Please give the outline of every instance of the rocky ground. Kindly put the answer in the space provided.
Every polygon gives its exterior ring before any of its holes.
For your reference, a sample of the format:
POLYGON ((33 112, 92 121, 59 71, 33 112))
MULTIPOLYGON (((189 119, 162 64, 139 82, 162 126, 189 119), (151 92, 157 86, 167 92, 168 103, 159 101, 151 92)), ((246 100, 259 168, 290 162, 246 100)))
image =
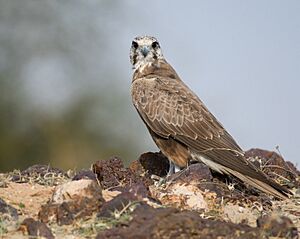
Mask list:
POLYGON ((254 189, 240 182, 233 178, 213 173, 204 165, 199 163, 190 165, 187 169, 179 172, 164 180, 168 167, 168 160, 159 153, 145 153, 137 160, 132 162, 128 168, 124 167, 122 160, 116 157, 96 162, 92 165, 91 170, 82 170, 75 174, 71 171, 67 172, 44 165, 35 165, 23 171, 15 171, 0 175, 0 235, 4 238, 33 238, 37 237, 54 238, 183 238, 298 238, 300 230, 300 173, 292 163, 285 161, 278 153, 257 149, 253 149, 246 152, 249 159, 280 184, 284 185, 294 192, 294 196, 287 200, 279 201, 254 189))

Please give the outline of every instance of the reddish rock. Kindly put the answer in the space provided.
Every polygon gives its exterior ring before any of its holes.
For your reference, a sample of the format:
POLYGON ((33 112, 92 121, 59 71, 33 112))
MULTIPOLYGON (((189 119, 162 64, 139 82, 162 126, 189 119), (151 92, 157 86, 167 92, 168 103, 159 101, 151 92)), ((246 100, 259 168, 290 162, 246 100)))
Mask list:
POLYGON ((46 224, 39 221, 36 221, 32 218, 26 218, 21 224, 19 228, 23 233, 29 235, 31 239, 32 237, 37 238, 35 237, 42 238, 53 239, 55 238, 48 226, 46 224))
POLYGON ((252 149, 248 150, 245 154, 247 158, 249 158, 250 161, 258 163, 259 168, 260 168, 267 174, 272 178, 288 186, 292 187, 296 186, 300 186, 300 184, 297 180, 297 178, 300 174, 298 170, 296 168, 291 162, 287 162, 277 153, 276 152, 259 149, 255 148, 257 149, 252 149))
POLYGON ((71 181, 60 185, 55 187, 52 197, 51 203, 62 203, 68 201, 74 201, 74 198, 85 198, 83 197, 92 198, 101 198, 101 192, 102 192, 101 188, 96 181, 88 179, 80 179, 82 180, 75 181, 71 181))
POLYGON ((84 170, 80 170, 72 179, 74 182, 75 180, 88 179, 95 180, 96 182, 97 179, 95 174, 90 170, 82 169, 84 170))
POLYGON ((147 187, 146 189, 146 186, 141 182, 134 184, 130 187, 128 188, 128 192, 132 193, 135 196, 140 200, 144 199, 145 198, 149 197, 149 191, 147 187))
POLYGON ((123 192, 110 201, 104 203, 100 209, 99 213, 96 215, 99 217, 111 217, 112 215, 115 211, 119 211, 119 212, 132 203, 138 201, 138 198, 133 194, 129 192, 123 192))
POLYGON ((135 175, 135 176, 139 178, 143 183, 146 187, 150 187, 149 186, 154 184, 154 180, 152 179, 152 175, 147 171, 145 171, 145 170, 141 164, 139 160, 135 160, 134 162, 133 160, 129 166, 129 168, 135 175))
POLYGON ((85 218, 91 216, 93 213, 98 212, 102 204, 102 200, 84 197, 83 198, 79 197, 78 198, 74 197, 74 201, 64 202, 60 204, 56 203, 49 203, 42 206, 38 216, 41 221, 46 223, 51 222, 55 222, 61 225, 67 225, 72 224, 74 220, 81 218, 85 218))
POLYGON ((116 157, 113 157, 107 160, 101 160, 96 162, 92 165, 92 169, 93 171, 96 175, 98 180, 103 188, 103 189, 119 187, 125 187, 127 186, 141 181, 139 177, 138 177, 129 169, 124 168, 124 166, 122 160, 116 157))
POLYGON ((150 175, 156 175, 160 177, 162 177, 166 176, 169 169, 169 160, 160 152, 154 152, 156 153, 150 152, 146 152, 148 153, 144 153, 139 157, 138 161, 141 165, 144 171, 145 172, 146 172, 150 175))
POLYGON ((96 163, 92 165, 93 171, 97 176, 97 178, 103 188, 109 190, 124 192, 129 192, 133 194, 139 198, 145 198, 149 196, 149 191, 148 186, 153 184, 153 180, 143 174, 140 176, 139 171, 135 171, 131 168, 125 168, 120 158, 109 158, 111 159, 101 161, 97 161, 96 163))
POLYGON ((276 215, 266 215, 257 219, 257 226, 263 230, 264 235, 271 236, 278 238, 295 239, 299 238, 298 237, 298 231, 294 224, 293 223, 288 217, 276 215))
POLYGON ((99 217, 110 217, 112 213, 116 211, 120 211, 125 207, 131 204, 132 203, 149 203, 151 206, 151 200, 149 197, 149 192, 147 188, 141 183, 139 184, 137 183, 128 188, 128 191, 125 191, 121 193, 116 196, 111 200, 104 203, 100 209, 99 213, 98 214, 99 217))
POLYGON ((174 208, 161 208, 155 209, 145 205, 141 205, 133 212, 132 219, 127 226, 114 228, 99 233, 96 239, 109 238, 120 238, 125 239, 129 238, 142 239, 177 238, 222 238, 234 239, 239 238, 249 239, 259 238, 260 232, 257 228, 253 228, 249 226, 241 224, 235 224, 228 222, 217 221, 201 218, 198 213, 190 211, 180 211, 174 208))
POLYGON ((100 208, 104 201, 102 195, 100 186, 96 182, 92 180, 83 179, 78 181, 73 181, 57 186, 53 194, 52 199, 48 204, 42 205, 41 209, 39 212, 39 219, 43 222, 56 222, 60 225, 67 225, 73 223, 73 221, 79 218, 85 218, 92 215, 93 213, 98 212, 100 208))
POLYGON ((189 165, 186 169, 185 169, 172 175, 168 178, 168 181, 174 181, 182 183, 186 183, 190 184, 192 182, 211 181, 212 181, 213 177, 209 168, 209 167, 202 163, 197 163, 189 165))

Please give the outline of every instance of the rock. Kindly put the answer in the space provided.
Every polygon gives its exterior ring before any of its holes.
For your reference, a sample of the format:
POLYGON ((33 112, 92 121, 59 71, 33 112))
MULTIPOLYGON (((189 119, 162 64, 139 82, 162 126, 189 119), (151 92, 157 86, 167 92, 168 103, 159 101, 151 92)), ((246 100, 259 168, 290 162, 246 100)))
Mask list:
POLYGON ((245 152, 245 156, 251 161, 254 162, 259 163, 258 167, 262 169, 267 175, 276 180, 290 187, 294 187, 295 186, 299 187, 300 186, 300 182, 297 181, 297 178, 300 174, 300 173, 296 168, 291 162, 287 162, 278 154, 276 152, 259 149, 255 148, 257 149, 251 149, 245 152))
MULTIPOLYGON (((150 172, 142 165, 140 160, 135 160, 130 163, 129 168, 134 174, 134 175, 142 181, 146 187, 150 187, 149 186, 154 184, 154 181, 152 177, 153 176, 152 172, 150 172)), ((140 157, 141 159, 141 156, 140 157)))
POLYGON ((19 183, 34 182, 43 185, 50 185, 48 184, 54 185, 58 185, 63 179, 68 178, 68 176, 64 171, 57 168, 50 167, 49 165, 34 165, 24 170, 19 173, 13 175, 11 179, 11 181, 19 183))
POLYGON ((116 157, 114 157, 107 160, 101 160, 96 162, 92 165, 92 169, 97 178, 101 184, 104 190, 105 189, 113 187, 119 186, 122 181, 125 180, 127 172, 125 168, 124 167, 122 160, 116 157))
POLYGON ((72 181, 78 180, 85 179, 97 180, 96 175, 90 170, 82 169, 84 170, 80 170, 72 179, 72 181))
POLYGON ((245 208, 250 208, 258 202, 264 209, 272 207, 270 201, 261 196, 253 196, 251 189, 247 189, 244 185, 235 179, 222 175, 214 173, 212 174, 209 168, 204 164, 200 163, 196 163, 191 165, 186 169, 176 173, 167 178, 166 186, 162 187, 158 187, 154 185, 149 186, 151 196, 157 200, 162 204, 166 206, 170 206, 182 209, 195 210, 199 212, 222 211, 221 204, 223 205, 224 201, 234 204, 238 204, 245 209, 249 214, 247 218, 244 214, 236 215, 232 213, 236 213, 228 208, 228 219, 232 220, 235 222, 245 222, 248 220, 249 225, 255 225, 258 215, 251 215, 252 211, 245 208))
POLYGON ((146 187, 142 182, 141 182, 133 184, 129 188, 128 186, 128 191, 138 198, 139 200, 143 200, 143 199, 148 197, 150 193, 149 194, 149 190, 146 187))
POLYGON ((116 196, 111 200, 104 203, 101 208, 98 214, 98 217, 109 217, 116 211, 120 211, 131 204, 137 203, 141 204, 142 203, 147 203, 150 205, 156 204, 150 200, 148 197, 149 196, 149 192, 145 186, 141 183, 139 184, 135 184, 131 186, 128 190, 121 193, 116 196))
POLYGON ((102 190, 102 195, 105 202, 107 202, 111 200, 117 196, 118 195, 122 193, 122 192, 115 190, 114 191, 108 190, 102 190))
POLYGON ((53 239, 55 238, 51 231, 46 224, 38 221, 36 221, 32 218, 26 218, 21 224, 19 230, 20 230, 25 234, 29 235, 31 239, 31 237, 37 238, 36 237, 40 238, 41 237, 49 239, 53 239))
POLYGON ((92 165, 92 169, 101 185, 103 189, 113 188, 118 187, 125 187, 134 183, 141 181, 130 169, 125 169, 122 160, 116 157, 113 157, 107 160, 101 160, 96 162, 92 165))
POLYGON ((262 229, 264 235, 271 236, 278 238, 280 238, 293 239, 298 238, 298 230, 289 218, 284 216, 281 216, 273 214, 274 215, 266 215, 261 217, 257 219, 257 226, 262 229))
POLYGON ((2 219, 10 221, 17 221, 18 219, 18 213, 17 209, 6 203, 4 200, 0 198, 0 211, 1 219, 2 219))
POLYGON ((170 206, 182 209, 186 209, 193 210, 197 211, 208 210, 208 205, 204 197, 204 192, 200 190, 197 186, 192 184, 188 185, 179 183, 175 183, 166 187, 166 189, 162 189, 155 186, 149 188, 151 192, 152 197, 160 201, 163 205, 170 206))
POLYGON ((110 201, 104 203, 100 209, 99 213, 96 215, 99 217, 111 217, 112 215, 115 211, 119 211, 119 212, 132 203, 138 201, 138 198, 133 194, 129 192, 124 192, 118 195, 110 201))
POLYGON ((85 198, 74 198, 74 201, 64 202, 60 204, 55 204, 49 203, 42 206, 39 212, 39 218, 42 222, 49 223, 55 222, 61 225, 67 225, 72 224, 74 220, 81 218, 86 218, 90 216, 94 213, 98 211, 102 204, 102 200, 89 198, 83 197, 85 198))
POLYGON ((256 225, 256 221, 259 216, 260 216, 261 212, 252 208, 248 207, 246 207, 230 203, 228 203, 223 207, 224 218, 229 220, 234 223, 243 223, 253 227, 257 226, 256 225))
POLYGON ((102 195, 102 191, 99 185, 95 181, 87 179, 81 179, 83 180, 74 181, 66 183, 56 187, 50 202, 42 206, 39 212, 39 219, 43 222, 56 222, 60 225, 67 225, 71 224, 75 220, 81 218, 85 218, 92 215, 93 213, 98 212, 100 208, 104 201, 102 195))
POLYGON ((147 205, 141 205, 135 209, 132 215, 132 220, 124 227, 117 227, 99 233, 96 238, 98 239, 107 238, 120 238, 125 239, 129 238, 144 239, 175 238, 226 238, 230 239, 241 238, 259 238, 260 232, 257 228, 253 228, 246 225, 239 224, 235 224, 228 222, 217 221, 201 218, 198 213, 190 211, 183 211, 173 208, 159 208, 155 209, 147 205))
POLYGON ((146 152, 148 153, 144 153, 139 157, 138 161, 142 167, 144 172, 147 172, 149 176, 150 175, 156 175, 160 177, 162 177, 166 176, 169 169, 169 160, 160 152, 154 152, 156 153, 150 152, 146 152))
POLYGON ((56 187, 52 196, 52 203, 61 203, 69 201, 74 201, 74 198, 81 198, 85 197, 90 198, 100 198, 101 196, 101 191, 102 191, 100 187, 97 183, 96 181, 88 179, 80 179, 82 180, 73 181, 65 183, 56 187))
POLYGON ((195 163, 190 165, 187 169, 184 169, 172 175, 166 179, 166 188, 158 187, 154 185, 150 185, 149 187, 152 197, 159 201, 164 205, 173 206, 183 209, 195 210, 199 211, 204 210, 208 210, 208 206, 211 202, 216 203, 216 197, 220 199, 219 201, 223 198, 227 198, 232 199, 232 195, 235 195, 237 200, 245 197, 237 190, 231 191, 227 183, 229 179, 224 177, 224 175, 212 174, 208 166, 202 163, 195 163))
POLYGON ((135 194, 144 194, 143 197, 147 197, 149 194, 148 186, 153 184, 152 180, 144 175, 140 175, 136 172, 129 168, 125 168, 121 160, 121 159, 115 157, 107 160, 98 161, 92 165, 93 171, 97 176, 97 179, 101 184, 104 190, 107 190, 123 192, 131 192, 135 194))
POLYGON ((182 183, 186 183, 190 184, 192 183, 199 184, 199 182, 203 181, 207 181, 211 182, 213 178, 213 177, 209 168, 209 167, 202 163, 194 163, 196 164, 191 164, 187 169, 183 170, 172 175, 168 178, 168 181, 174 181, 182 183))
POLYGON ((296 198, 300 198, 300 188, 298 188, 295 192, 295 196, 296 198))
POLYGON ((144 168, 140 162, 139 160, 135 160, 130 163, 129 168, 134 174, 139 176, 140 177, 148 177, 150 178, 148 173, 144 168))

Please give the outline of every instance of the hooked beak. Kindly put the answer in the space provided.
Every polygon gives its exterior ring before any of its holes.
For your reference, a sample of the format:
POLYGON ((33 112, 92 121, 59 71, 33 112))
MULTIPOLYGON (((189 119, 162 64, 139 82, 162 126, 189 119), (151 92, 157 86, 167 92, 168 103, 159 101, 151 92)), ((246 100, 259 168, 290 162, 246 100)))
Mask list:
POLYGON ((149 47, 145 46, 144 45, 141 49, 141 53, 142 53, 144 57, 146 57, 150 50, 149 51, 149 47))

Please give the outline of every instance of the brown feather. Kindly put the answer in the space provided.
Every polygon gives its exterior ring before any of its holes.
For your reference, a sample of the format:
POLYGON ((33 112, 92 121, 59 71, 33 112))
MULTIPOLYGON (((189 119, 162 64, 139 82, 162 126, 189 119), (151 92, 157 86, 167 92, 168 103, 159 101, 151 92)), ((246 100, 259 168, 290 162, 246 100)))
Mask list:
POLYGON ((279 185, 269 178, 261 171, 247 161, 242 150, 231 136, 209 111, 202 102, 180 79, 173 68, 164 60, 158 60, 153 63, 146 66, 141 70, 137 69, 134 73, 131 92, 134 105, 148 128, 154 140, 158 146, 167 157, 179 166, 186 165, 189 158, 186 152, 193 153, 210 160, 221 167, 223 173, 231 174, 263 191, 271 194, 277 197, 285 197, 289 191, 279 185), (173 153, 168 147, 176 149, 173 153))

